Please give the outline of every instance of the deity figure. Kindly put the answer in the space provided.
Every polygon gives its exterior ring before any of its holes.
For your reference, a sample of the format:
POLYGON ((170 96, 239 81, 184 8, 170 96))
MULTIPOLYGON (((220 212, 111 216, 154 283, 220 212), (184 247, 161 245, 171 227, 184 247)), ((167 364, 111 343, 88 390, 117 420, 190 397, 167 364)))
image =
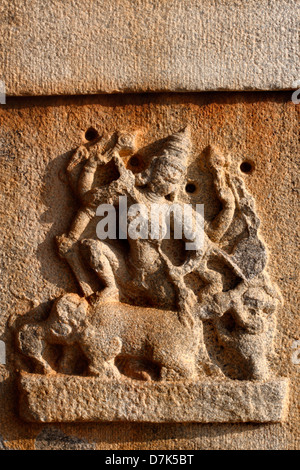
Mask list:
MULTIPOLYGON (((162 249, 164 220, 158 219, 160 227, 154 239, 150 229, 147 239, 140 237, 134 240, 128 236, 129 251, 124 255, 119 247, 105 240, 81 239, 83 233, 91 219, 95 216, 97 207, 104 202, 117 206, 120 196, 126 196, 128 208, 135 204, 142 204, 151 211, 151 205, 156 204, 158 208, 162 205, 168 206, 171 211, 178 190, 185 180, 187 161, 191 147, 189 130, 186 128, 166 138, 158 154, 154 156, 148 169, 135 176, 131 170, 126 168, 122 156, 127 151, 134 151, 134 135, 120 134, 114 147, 96 158, 89 158, 85 155, 86 161, 78 180, 77 189, 82 205, 68 234, 57 238, 60 254, 68 260, 84 290, 85 286, 81 278, 81 272, 70 254, 80 239, 81 251, 89 265, 97 274, 105 287, 99 294, 99 298, 122 300, 132 303, 152 306, 158 308, 173 308, 176 304, 181 312, 187 311, 187 303, 189 298, 193 297, 192 292, 188 291, 183 282, 178 281, 196 268, 202 280, 210 286, 220 283, 219 275, 207 268, 207 252, 217 253, 238 271, 238 267, 216 244, 227 230, 232 220, 235 209, 234 195, 226 179, 226 160, 212 148, 209 157, 209 168, 214 177, 214 184, 217 196, 222 205, 221 212, 205 227, 208 235, 204 235, 204 243, 200 250, 185 253, 184 263, 180 266, 174 266, 162 249), (99 162, 113 160, 120 175, 118 179, 102 187, 93 187, 93 179, 99 162)), ((194 220, 185 228, 183 236, 185 240, 193 241, 200 227, 192 230, 194 220)), ((79 154, 85 151, 81 149, 74 156, 68 168, 70 173, 79 154)), ((172 220, 173 227, 177 222, 177 214, 175 210, 172 220)), ((170 216, 167 209, 164 214, 170 216)), ((147 217, 144 223, 150 223, 147 217)))
POLYGON ((269 362, 275 325, 275 312, 281 301, 281 296, 264 271, 266 263, 266 250, 259 236, 259 220, 256 213, 253 199, 246 190, 243 181, 236 173, 232 174, 231 159, 214 146, 208 146, 205 155, 205 168, 211 179, 213 196, 219 204, 219 211, 210 219, 204 221, 193 208, 182 220, 185 205, 182 190, 186 185, 186 176, 191 150, 190 129, 186 127, 160 141, 147 167, 142 172, 132 173, 128 160, 137 154, 137 133, 118 132, 106 139, 102 138, 90 149, 83 145, 76 150, 67 167, 69 182, 79 202, 79 209, 68 232, 56 238, 59 254, 67 261, 78 281, 83 295, 66 294, 56 301, 44 326, 26 325, 19 330, 18 345, 20 351, 35 360, 37 370, 52 374, 52 368, 43 356, 49 345, 61 344, 67 349, 59 365, 59 372, 68 373, 73 370, 69 363, 80 350, 84 352, 89 365, 88 373, 119 378, 118 361, 123 361, 123 368, 130 377, 148 380, 158 377, 162 380, 196 379, 199 362, 209 375, 214 374, 225 378, 220 365, 209 356, 204 337, 204 323, 211 324, 216 340, 227 351, 233 350, 244 364, 246 378, 264 381, 270 374, 269 362), (95 228, 89 228, 104 204, 118 214, 119 226, 114 228, 118 235, 109 239, 97 239, 95 228), (133 237, 129 228, 137 214, 131 209, 140 208, 138 218, 139 229, 133 237), (109 166, 112 175, 109 182, 100 183, 97 174, 106 171, 109 166), (175 234, 180 224, 182 239, 180 249, 175 234), (197 278, 197 290, 190 283, 189 276, 197 278), (122 198, 126 198, 126 211, 121 203, 122 198), (166 243, 166 226, 171 239, 166 243), (186 249, 186 243, 192 243, 193 249, 186 249), (153 372, 153 368, 160 368, 160 373, 153 372), (153 218, 157 222, 153 231, 153 218))

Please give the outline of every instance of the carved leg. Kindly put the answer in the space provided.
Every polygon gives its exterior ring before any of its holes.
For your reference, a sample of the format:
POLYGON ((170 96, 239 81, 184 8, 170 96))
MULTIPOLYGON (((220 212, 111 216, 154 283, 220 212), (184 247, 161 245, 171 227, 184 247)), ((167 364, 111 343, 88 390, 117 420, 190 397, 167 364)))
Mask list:
POLYGON ((257 380, 264 380, 268 379, 270 375, 270 371, 266 351, 266 347, 265 345, 266 339, 264 334, 258 335, 244 334, 236 344, 237 349, 245 360, 248 366, 249 373, 250 379, 257 380))
POLYGON ((196 366, 196 361, 195 357, 188 355, 184 354, 180 355, 176 355, 175 350, 173 355, 171 355, 171 351, 167 358, 164 354, 162 357, 159 351, 158 354, 154 354, 153 357, 154 361, 162 365, 161 370, 161 380, 175 381, 181 378, 191 379, 195 377, 197 373, 196 366))
POLYGON ((97 274, 102 283, 105 285, 105 288, 101 291, 99 299, 104 300, 113 300, 119 300, 119 292, 118 288, 116 284, 115 275, 110 262, 106 255, 108 249, 103 242, 96 240, 90 239, 86 239, 81 242, 81 244, 84 255, 87 259, 91 267, 97 274))
POLYGON ((88 367, 88 371, 89 375, 94 376, 105 376, 109 378, 114 378, 118 379, 122 376, 116 366, 112 363, 102 362, 104 363, 100 366, 98 363, 96 366, 91 365, 88 367))
POLYGON ((81 346, 89 362, 89 373, 96 376, 103 375, 110 377, 120 377, 120 373, 114 363, 116 356, 120 354, 122 349, 122 341, 118 336, 111 338, 105 338, 106 332, 97 333, 93 328, 85 332, 84 341, 81 346))
POLYGON ((43 332, 40 326, 32 325, 29 324, 22 327, 18 335, 17 339, 19 348, 22 353, 33 360, 35 371, 37 373, 45 374, 49 374, 53 372, 53 370, 43 357, 44 349, 45 351, 46 341, 45 343, 43 332))
POLYGON ((61 235, 56 237, 56 241, 58 246, 60 256, 67 261, 77 279, 80 286, 85 296, 90 296, 93 292, 89 284, 89 279, 83 266, 77 251, 78 247, 75 240, 65 235, 61 235))
POLYGON ((74 369, 77 361, 78 361, 79 357, 78 350, 75 346, 74 343, 72 346, 68 345, 64 346, 63 351, 63 355, 59 363, 59 367, 58 369, 59 373, 66 374, 73 374, 74 369))
POLYGON ((198 360, 204 371, 209 375, 218 378, 224 378, 225 376, 224 374, 218 365, 213 362, 208 353, 205 345, 203 341, 203 344, 199 352, 199 358, 198 360))
POLYGON ((253 355, 250 359, 250 363, 252 375, 251 379, 252 378, 255 380, 267 380, 270 376, 270 371, 268 362, 266 356, 265 352, 262 352, 259 356, 257 355, 253 355))

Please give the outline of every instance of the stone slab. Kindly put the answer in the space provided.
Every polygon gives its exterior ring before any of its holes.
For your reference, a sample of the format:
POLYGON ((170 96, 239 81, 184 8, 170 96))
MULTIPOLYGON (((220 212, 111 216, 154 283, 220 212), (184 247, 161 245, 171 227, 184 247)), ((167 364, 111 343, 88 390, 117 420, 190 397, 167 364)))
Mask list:
POLYGON ((108 0, 73 0, 45 2, 41 0, 2 0, 0 8, 1 21, 0 28, 0 79, 5 82, 7 95, 41 95, 160 91, 248 90, 268 90, 291 89, 295 81, 300 79, 299 40, 299 0, 247 0, 135 0, 116 0, 112 2, 108 0))
POLYGON ((20 383, 21 398, 20 403, 20 414, 23 419, 30 422, 99 422, 124 421, 147 422, 194 422, 211 423, 234 422, 277 422, 282 421, 286 405, 285 400, 287 393, 287 380, 281 379, 266 382, 232 381, 189 382, 167 383, 138 383, 134 381, 116 381, 100 378, 65 376, 49 377, 27 374, 21 376, 20 383))
MULTIPOLYGON (((49 300, 67 292, 78 292, 78 286, 66 264, 56 255, 54 237, 67 230, 77 209, 76 201, 63 175, 72 152, 80 145, 89 145, 85 138, 86 131, 92 126, 101 134, 119 129, 128 131, 141 130, 140 146, 144 148, 187 124, 191 126, 193 146, 192 160, 198 162, 189 174, 189 181, 197 182, 202 170, 201 163, 206 145, 218 145, 226 155, 230 153, 234 169, 242 176, 249 191, 255 199, 257 211, 261 219, 261 234, 269 250, 268 270, 272 279, 279 287, 284 298, 284 306, 278 313, 278 324, 276 338, 276 354, 271 362, 274 375, 290 377, 288 415, 284 422, 259 425, 255 423, 221 423, 217 424, 191 423, 184 425, 179 423, 163 424, 131 422, 59 424, 59 428, 65 435, 95 443, 97 449, 108 450, 173 450, 210 449, 255 450, 299 449, 299 364, 293 361, 295 340, 299 339, 299 262, 297 256, 297 235, 299 231, 298 191, 299 121, 300 106, 292 104, 290 92, 247 93, 209 93, 129 95, 104 95, 60 97, 8 98, 6 105, 0 106, 0 183, 2 199, 1 212, 1 261, 2 265, 0 335, 7 345, 7 365, 0 365, 0 433, 7 448, 18 449, 32 449, 41 445, 36 443, 45 426, 42 422, 31 426, 19 418, 17 389, 12 370, 14 344, 11 332, 11 317, 31 315, 33 307, 44 304, 46 313, 49 300), (243 161, 251 162, 253 169, 250 173, 239 172, 243 161)), ((207 204, 205 186, 193 196, 193 201, 207 204)), ((53 445, 58 441, 52 433, 50 437, 53 445)), ((39 308, 37 315, 44 313, 39 308)))

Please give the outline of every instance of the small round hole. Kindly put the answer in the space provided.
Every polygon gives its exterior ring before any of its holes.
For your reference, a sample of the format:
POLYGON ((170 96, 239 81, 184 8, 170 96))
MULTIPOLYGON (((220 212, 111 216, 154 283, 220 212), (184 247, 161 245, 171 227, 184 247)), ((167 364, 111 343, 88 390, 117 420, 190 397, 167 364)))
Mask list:
POLYGON ((85 139, 88 141, 92 141, 99 137, 98 131, 95 128, 91 127, 85 132, 85 139))
POLYGON ((191 183, 188 183, 185 188, 185 191, 188 193, 193 193, 196 191, 196 187, 195 184, 191 183))
POLYGON ((241 172, 248 174, 252 172, 253 168, 253 164, 247 161, 245 161, 241 163, 240 168, 241 172))
POLYGON ((140 162, 137 156, 132 156, 129 161, 130 166, 135 167, 139 166, 140 162))

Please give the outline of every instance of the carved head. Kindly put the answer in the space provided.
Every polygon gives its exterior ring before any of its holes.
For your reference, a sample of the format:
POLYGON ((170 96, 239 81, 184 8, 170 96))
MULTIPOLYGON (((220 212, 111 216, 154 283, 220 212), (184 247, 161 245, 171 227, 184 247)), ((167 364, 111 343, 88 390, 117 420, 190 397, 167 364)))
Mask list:
POLYGON ((186 163, 190 148, 190 136, 189 129, 185 128, 167 138, 163 147, 161 154, 157 156, 152 160, 149 185, 150 189, 157 194, 164 196, 174 192, 184 177, 186 172, 186 163))
POLYGON ((153 163, 153 166, 149 186, 154 193, 162 195, 167 195, 173 192, 177 187, 183 178, 185 174, 186 168, 177 163, 177 159, 173 159, 171 154, 164 157, 157 157, 153 163))
POLYGON ((80 327, 85 322, 87 314, 88 304, 85 299, 81 298, 76 294, 65 294, 57 300, 54 304, 52 308, 51 315, 54 320, 54 323, 52 329, 54 333, 54 329, 57 334, 65 336, 69 335, 73 330, 80 327))

